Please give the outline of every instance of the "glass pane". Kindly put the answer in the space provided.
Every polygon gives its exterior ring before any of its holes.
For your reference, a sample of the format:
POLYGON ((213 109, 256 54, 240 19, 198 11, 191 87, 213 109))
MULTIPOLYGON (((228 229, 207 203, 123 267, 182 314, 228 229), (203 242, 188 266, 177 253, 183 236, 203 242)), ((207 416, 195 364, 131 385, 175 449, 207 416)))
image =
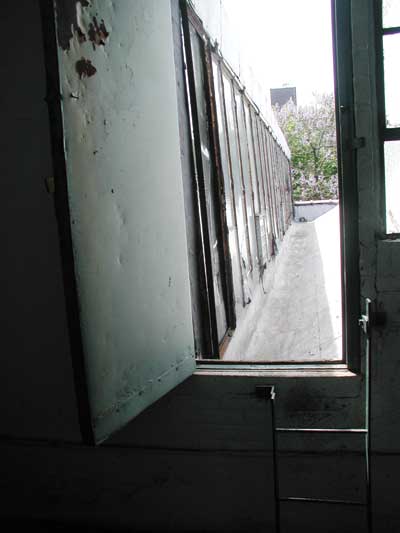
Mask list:
POLYGON ((223 274, 222 272, 223 266, 221 261, 220 252, 222 244, 218 230, 220 222, 219 219, 219 208, 217 200, 217 191, 216 178, 213 171, 213 166, 211 160, 211 150, 208 125, 209 124, 204 90, 205 84, 205 74, 202 60, 204 53, 201 40, 192 27, 191 30, 191 40, 194 71, 199 130, 201 146, 203 172, 204 178, 204 190, 207 209, 207 220, 209 233, 212 267, 212 274, 214 290, 215 308, 218 336, 218 340, 222 341, 227 329, 227 321, 224 297, 223 274))
POLYGON ((258 263, 256 237, 256 231, 253 204, 253 196, 249 155, 249 150, 248 146, 244 112, 243 97, 242 93, 235 89, 235 95, 237 115, 239 139, 242 167, 243 190, 245 198, 247 221, 247 225, 251 257, 251 269, 258 263))
POLYGON ((386 142, 384 146, 385 158, 385 177, 386 199, 386 228, 387 233, 400 233, 400 149, 400 141, 393 141, 391 142, 386 142))
POLYGON ((386 126, 388 127, 400 127, 400 72, 398 60, 400 53, 400 34, 384 35, 384 64, 385 86, 386 126))
POLYGON ((247 140, 249 151, 250 170, 251 174, 252 182, 252 187, 254 200, 254 204, 255 214, 259 214, 260 210, 260 205, 258 185, 256 170, 255 155, 252 132, 252 127, 250 115, 250 111, 249 104, 245 101, 245 114, 246 126, 247 140))
POLYGON ((224 181, 225 204, 226 216, 226 223, 228 228, 229 250, 231 261, 235 306, 237 318, 242 310, 243 297, 243 293, 241 277, 241 266, 238 239, 234 209, 233 191, 231 185, 229 162, 229 156, 227 140, 227 134, 223 98, 223 93, 221 85, 220 70, 218 63, 214 58, 212 63, 213 71, 216 108, 217 114, 218 132, 220 148, 221 163, 224 181))
POLYGON ((400 26, 400 4, 399 0, 383 0, 382 6, 382 10, 383 26, 384 28, 400 26))

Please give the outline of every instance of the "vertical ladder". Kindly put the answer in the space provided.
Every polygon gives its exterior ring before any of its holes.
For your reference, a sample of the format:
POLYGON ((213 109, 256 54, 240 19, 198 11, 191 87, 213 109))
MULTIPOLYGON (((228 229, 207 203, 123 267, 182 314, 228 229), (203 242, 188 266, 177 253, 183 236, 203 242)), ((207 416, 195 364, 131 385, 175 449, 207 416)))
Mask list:
POLYGON ((370 380, 371 372, 370 349, 370 326, 371 300, 367 298, 365 314, 360 318, 359 323, 363 330, 366 338, 365 395, 365 428, 351 428, 347 429, 341 428, 296 428, 276 427, 275 404, 276 395, 273 386, 270 395, 271 413, 273 433, 272 443, 274 478, 274 488, 276 527, 276 533, 281 533, 281 502, 292 502, 312 504, 330 504, 335 505, 364 507, 366 511, 367 527, 367 532, 372 533, 371 492, 371 473, 370 466, 371 456, 370 433, 371 412, 370 408, 371 400, 371 391, 370 380), (334 499, 314 498, 299 496, 282 497, 280 493, 279 473, 277 451, 277 435, 282 433, 303 434, 361 434, 365 435, 364 460, 365 458, 365 473, 366 495, 365 501, 358 501, 334 499))

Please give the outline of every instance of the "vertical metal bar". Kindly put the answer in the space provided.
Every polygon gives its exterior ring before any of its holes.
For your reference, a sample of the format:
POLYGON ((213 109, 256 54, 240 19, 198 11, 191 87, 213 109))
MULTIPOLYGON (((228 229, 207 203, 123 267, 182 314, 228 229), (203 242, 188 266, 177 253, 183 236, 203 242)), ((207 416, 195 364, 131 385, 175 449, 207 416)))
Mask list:
POLYGON ((275 252, 275 248, 274 243, 276 240, 277 233, 276 232, 276 212, 273 193, 273 182, 272 161, 269 153, 268 146, 268 138, 262 126, 261 128, 261 137, 262 157, 264 162, 265 172, 265 177, 266 187, 268 202, 268 214, 270 222, 271 241, 270 246, 270 255, 274 256, 275 252))
MULTIPOLYGON (((240 175, 240 179, 242 190, 242 196, 244 219, 244 223, 246 246, 249 263, 246 267, 246 275, 248 274, 248 265, 251 271, 253 267, 250 245, 248 222, 248 217, 246 195, 244 176, 243 169, 242 153, 242 149, 240 141, 240 135, 238 113, 236 98, 237 91, 235 90, 233 81, 233 79, 231 83, 232 87, 232 95, 234 107, 234 115, 236 127, 236 134, 239 159, 240 175)), ((239 97, 242 98, 242 97, 239 92, 239 97)))
MULTIPOLYGON (((368 533, 372 533, 372 494, 371 471, 371 441, 370 436, 371 414, 371 372, 372 368, 371 361, 371 328, 369 323, 366 336, 365 367, 365 380, 366 384, 365 397, 365 426, 367 430, 365 437, 365 464, 366 486, 367 492, 366 496, 367 502, 367 527, 368 533)), ((371 318, 371 301, 368 297, 366 300, 366 314, 370 323, 371 318)))
POLYGON ((258 215, 261 210, 261 201, 259 187, 260 189, 258 173, 257 158, 255 141, 254 130, 254 125, 253 116, 254 110, 252 109, 252 105, 249 101, 249 119, 250 133, 252 142, 254 162, 255 178, 256 189, 255 193, 257 197, 258 207, 258 215))
POLYGON ((275 235, 275 242, 277 243, 279 236, 279 223, 278 216, 279 218, 278 207, 277 194, 276 190, 277 174, 276 162, 275 153, 275 148, 273 142, 271 142, 271 133, 269 130, 266 134, 264 131, 264 141, 269 160, 270 176, 270 187, 274 212, 274 216, 273 217, 274 221, 275 235))
MULTIPOLYGON (((244 131, 247 150, 249 174, 250 195, 251 201, 251 205, 253 213, 253 224, 255 225, 256 216, 255 209, 254 191, 253 186, 253 178, 251 164, 251 158, 249 142, 248 131, 247 126, 246 105, 245 100, 247 100, 243 92, 242 97, 242 111, 243 115, 244 131)), ((257 238, 256 239, 256 262, 259 263, 259 258, 257 238)), ((250 110, 248 107, 248 113, 250 116, 250 110)), ((254 228, 254 234, 256 231, 254 226, 254 228)))
POLYGON ((273 393, 271 399, 271 408, 272 430, 272 447, 273 463, 274 485, 275 516, 275 529, 276 533, 281 533, 281 516, 279 474, 278 464, 276 430, 275 403, 275 393, 273 393))
POLYGON ((220 73, 221 94, 223 103, 222 109, 224 117, 224 129, 226 137, 226 143, 228 155, 229 171, 229 179, 231 188, 232 202, 232 212, 234 220, 235 226, 236 240, 238 248, 239 266, 240 278, 242 293, 242 302, 243 308, 245 305, 245 300, 244 281, 241 257, 239 236, 238 231, 238 226, 236 208, 236 204, 235 189, 233 175, 232 163, 231 148, 228 131, 229 127, 227 117, 227 109, 225 97, 225 89, 222 69, 221 64, 219 69, 220 73))
POLYGON ((183 184, 185 199, 185 213, 188 243, 189 269, 192 302, 193 322, 196 356, 211 353, 211 334, 208 313, 208 295, 206 289, 206 279, 199 206, 199 196, 197 183, 193 139, 193 127, 191 112, 187 71, 187 60, 183 40, 181 14, 179 4, 174 0, 173 4, 177 3, 176 7, 179 17, 174 28, 175 39, 180 43, 179 51, 175 45, 174 49, 178 90, 178 105, 180 109, 180 135, 181 149, 185 155, 182 160, 182 165, 185 165, 183 184))
POLYGON ((233 281, 227 222, 226 216, 225 197, 225 191, 221 160, 221 156, 218 130, 214 83, 212 63, 212 58, 209 41, 205 46, 205 57, 204 68, 206 80, 206 88, 209 98, 207 98, 207 109, 209 116, 209 121, 211 153, 211 160, 213 164, 213 193, 215 197, 218 210, 218 223, 216 228, 218 239, 222 244, 218 249, 221 271, 223 294, 228 328, 235 329, 236 325, 236 317, 234 301, 233 281))
POLYGON ((262 194, 264 202, 263 205, 263 210, 265 213, 265 223, 266 229, 264 238, 266 242, 266 259, 268 262, 272 254, 269 240, 269 236, 268 225, 270 225, 272 231, 272 223, 270 219, 271 214, 269 210, 270 205, 267 199, 266 185, 267 183, 265 161, 263 157, 263 150, 260 130, 262 125, 258 124, 262 121, 257 115, 256 117, 255 124, 257 136, 259 154, 260 168, 261 174, 260 179, 262 187, 262 194))
POLYGON ((197 182, 199 193, 199 204, 201 216, 201 227, 203 234, 203 250, 205 262, 205 276, 206 284, 205 288, 208 295, 208 317, 211 341, 211 352, 210 357, 214 358, 218 358, 219 352, 219 348, 213 279, 212 268, 212 259, 211 255, 206 198, 204 174, 202 158, 200 133, 195 82, 194 66, 192 52, 188 10, 187 4, 185 0, 181 0, 180 4, 182 17, 182 24, 184 39, 185 52, 187 64, 187 71, 189 90, 189 96, 191 103, 195 157, 197 173, 197 182))

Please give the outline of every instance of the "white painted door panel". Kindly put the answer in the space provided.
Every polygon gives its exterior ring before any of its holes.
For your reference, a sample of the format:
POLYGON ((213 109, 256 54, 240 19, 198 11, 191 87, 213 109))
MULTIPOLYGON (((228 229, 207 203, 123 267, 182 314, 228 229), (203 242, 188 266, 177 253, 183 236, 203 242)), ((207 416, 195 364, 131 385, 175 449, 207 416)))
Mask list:
POLYGON ((75 265, 91 420, 97 442, 102 440, 191 374, 195 366, 184 214, 170 2, 150 0, 114 2, 103 0, 64 2, 57 0, 55 4, 67 178, 75 265))

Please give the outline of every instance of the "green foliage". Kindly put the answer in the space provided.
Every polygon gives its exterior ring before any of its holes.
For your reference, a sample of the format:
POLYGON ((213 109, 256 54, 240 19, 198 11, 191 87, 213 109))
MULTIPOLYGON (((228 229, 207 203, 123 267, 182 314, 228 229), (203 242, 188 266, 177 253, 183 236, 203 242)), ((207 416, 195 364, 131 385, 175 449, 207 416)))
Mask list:
POLYGON ((335 108, 333 95, 321 95, 316 98, 316 104, 296 107, 291 100, 281 108, 277 106, 275 110, 279 124, 287 140, 291 153, 293 200, 308 200, 333 199, 338 197, 337 176, 337 162, 335 112, 335 108))

